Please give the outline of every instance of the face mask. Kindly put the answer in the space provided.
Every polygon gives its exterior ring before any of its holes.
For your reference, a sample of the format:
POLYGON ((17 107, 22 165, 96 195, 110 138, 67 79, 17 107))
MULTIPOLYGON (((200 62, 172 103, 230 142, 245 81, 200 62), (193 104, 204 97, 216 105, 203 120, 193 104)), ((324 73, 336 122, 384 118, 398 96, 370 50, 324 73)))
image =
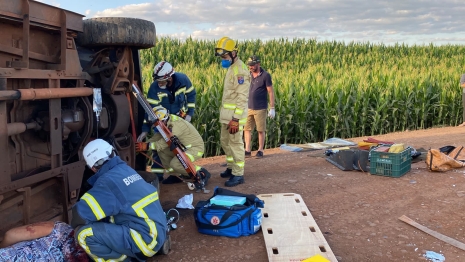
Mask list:
POLYGON ((231 65, 231 61, 229 60, 222 60, 221 62, 221 66, 224 68, 229 68, 231 65))
POLYGON ((166 85, 162 85, 164 86, 159 86, 159 88, 164 90, 165 88, 166 90, 166 85))

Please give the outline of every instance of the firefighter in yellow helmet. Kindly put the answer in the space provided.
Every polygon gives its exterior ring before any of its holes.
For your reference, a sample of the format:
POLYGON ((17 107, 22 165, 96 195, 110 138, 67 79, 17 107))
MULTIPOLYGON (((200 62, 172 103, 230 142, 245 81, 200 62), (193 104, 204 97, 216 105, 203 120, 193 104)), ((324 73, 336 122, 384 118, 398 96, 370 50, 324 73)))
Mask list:
MULTIPOLYGON (((161 106, 157 106, 152 109, 156 115, 170 130, 173 135, 177 137, 182 144, 188 149, 185 152, 186 156, 193 162, 201 158, 204 152, 204 142, 201 136, 194 126, 186 120, 179 116, 171 114, 169 114, 168 110, 161 106)), ((160 133, 156 132, 148 141, 150 149, 156 150, 166 171, 170 175, 166 180, 168 184, 183 182, 177 175, 187 175, 187 172, 178 159, 170 149, 168 145, 160 133)), ((198 175, 199 175, 203 178, 206 186, 211 174, 205 169, 194 164, 198 175)))
POLYGON ((223 37, 217 43, 215 50, 215 56, 220 56, 222 67, 228 69, 224 81, 224 85, 222 101, 220 112, 221 134, 221 145, 226 155, 227 169, 219 175, 224 178, 230 178, 225 183, 225 187, 231 187, 245 182, 243 177, 244 173, 245 155, 243 140, 242 139, 244 126, 246 122, 248 107, 248 101, 250 82, 250 74, 246 65, 241 61, 237 55, 238 52, 236 42, 228 37, 223 37))

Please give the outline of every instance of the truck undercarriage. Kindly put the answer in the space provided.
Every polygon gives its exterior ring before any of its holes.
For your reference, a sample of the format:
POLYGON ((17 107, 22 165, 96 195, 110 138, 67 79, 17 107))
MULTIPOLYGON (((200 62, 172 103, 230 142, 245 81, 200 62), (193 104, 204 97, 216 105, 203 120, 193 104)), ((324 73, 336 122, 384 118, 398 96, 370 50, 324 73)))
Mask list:
POLYGON ((11 227, 40 220, 58 219, 69 223, 69 210, 86 189, 85 179, 92 174, 86 167, 82 155, 83 146, 94 138, 102 138, 112 143, 121 158, 137 170, 145 171, 145 160, 135 155, 134 134, 139 132, 143 121, 143 111, 130 93, 131 84, 140 78, 139 49, 152 47, 155 43, 155 27, 152 22, 131 18, 96 18, 84 20, 82 15, 31 0, 10 1, 0 0, 0 26, 3 34, 0 40, 0 151, 0 236, 11 227), (93 91, 96 87, 102 91, 102 105, 98 122, 93 109, 93 91))

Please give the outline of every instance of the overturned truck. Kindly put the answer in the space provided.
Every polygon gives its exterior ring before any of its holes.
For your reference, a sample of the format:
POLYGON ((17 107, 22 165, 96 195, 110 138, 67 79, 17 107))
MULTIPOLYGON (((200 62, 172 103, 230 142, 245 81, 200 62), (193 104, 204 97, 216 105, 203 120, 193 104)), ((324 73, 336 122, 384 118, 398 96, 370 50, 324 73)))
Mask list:
POLYGON ((86 143, 98 137, 111 142, 122 159, 142 174, 145 170, 145 160, 135 155, 135 136, 140 130, 144 117, 143 110, 130 92, 132 83, 138 83, 142 89, 139 49, 152 47, 155 43, 155 27, 153 23, 142 19, 109 17, 103 18, 83 19, 82 15, 31 0, 0 0, 0 26, 2 34, 0 41, 0 229, 0 236, 11 227, 36 221, 54 219, 69 222, 71 207, 86 190, 86 180, 92 173, 85 165, 82 155, 82 149, 86 143), (96 111, 100 114, 97 120, 96 111))

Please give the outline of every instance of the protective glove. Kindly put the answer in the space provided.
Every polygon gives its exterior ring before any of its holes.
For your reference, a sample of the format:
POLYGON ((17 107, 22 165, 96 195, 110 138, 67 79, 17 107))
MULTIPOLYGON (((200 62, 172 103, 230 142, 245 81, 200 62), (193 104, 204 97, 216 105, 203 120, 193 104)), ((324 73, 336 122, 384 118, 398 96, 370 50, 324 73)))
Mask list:
POLYGON ((231 118, 233 119, 228 123, 227 128, 228 129, 230 134, 234 134, 238 132, 239 130, 239 120, 235 118, 231 118))
POLYGON ((135 148, 136 152, 144 152, 148 150, 148 143, 142 142, 136 142, 135 144, 135 148))
POLYGON ((186 121, 191 122, 191 118, 193 118, 189 115, 186 115, 185 118, 186 121))
POLYGON ((275 109, 274 108, 270 108, 269 110, 268 117, 273 118, 275 117, 275 109))
POLYGON ((141 142, 147 137, 148 133, 147 132, 143 132, 138 136, 137 141, 137 142, 141 142))

